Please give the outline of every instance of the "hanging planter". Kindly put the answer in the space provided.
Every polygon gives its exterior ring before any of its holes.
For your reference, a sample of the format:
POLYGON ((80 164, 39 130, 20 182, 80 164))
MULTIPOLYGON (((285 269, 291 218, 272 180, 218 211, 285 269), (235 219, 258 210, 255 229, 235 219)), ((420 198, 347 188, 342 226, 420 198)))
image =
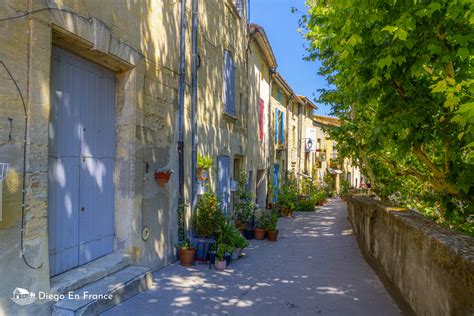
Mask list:
POLYGON ((158 184, 165 184, 169 182, 171 175, 173 172, 173 170, 168 168, 160 168, 155 171, 155 180, 156 180, 158 184))
POLYGON ((198 155, 197 160, 197 165, 196 176, 197 180, 204 181, 208 180, 209 176, 208 171, 213 165, 213 163, 214 163, 212 158, 208 156, 204 156, 198 155))
POLYGON ((204 181, 208 180, 208 171, 206 169, 200 168, 198 166, 197 170, 196 175, 197 180, 200 181, 204 181))

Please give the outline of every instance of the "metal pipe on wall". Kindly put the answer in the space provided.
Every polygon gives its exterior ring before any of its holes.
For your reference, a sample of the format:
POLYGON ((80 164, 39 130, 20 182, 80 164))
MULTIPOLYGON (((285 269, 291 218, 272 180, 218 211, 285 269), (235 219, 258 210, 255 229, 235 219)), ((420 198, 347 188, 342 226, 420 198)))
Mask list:
POLYGON ((192 150, 191 164, 192 184, 191 183, 192 191, 191 189, 192 195, 191 194, 192 203, 192 210, 194 210, 197 201, 196 200, 196 177, 197 155, 197 75, 198 53, 198 39, 197 35, 198 29, 198 0, 193 0, 192 19, 192 78, 191 82, 192 92, 191 104, 192 112, 191 140, 192 150))
POLYGON ((178 143, 177 147, 178 151, 179 177, 179 196, 178 207, 182 207, 182 204, 184 204, 184 112, 185 84, 185 69, 186 71, 185 62, 185 44, 186 22, 186 0, 181 0, 181 23, 180 46, 180 70, 179 93, 179 126, 178 143))

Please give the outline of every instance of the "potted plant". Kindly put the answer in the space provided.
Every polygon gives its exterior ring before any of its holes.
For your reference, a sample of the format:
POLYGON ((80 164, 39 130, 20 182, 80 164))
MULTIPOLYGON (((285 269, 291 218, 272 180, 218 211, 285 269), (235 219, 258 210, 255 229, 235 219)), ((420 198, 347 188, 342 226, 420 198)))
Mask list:
POLYGON ((254 197, 252 193, 248 190, 248 184, 247 186, 248 179, 246 173, 242 172, 239 177, 238 180, 236 195, 235 213, 237 218, 240 222, 243 233, 248 240, 253 239, 254 228, 255 222, 255 213, 256 205, 254 201, 254 197))
POLYGON ((161 167, 155 171, 155 180, 156 180, 158 184, 166 184, 170 179, 170 177, 173 172, 173 170, 169 168, 163 167, 161 167))
POLYGON ((213 160, 211 157, 207 156, 202 156, 198 155, 197 160, 197 171, 196 175, 197 179, 203 181, 208 179, 207 170, 209 170, 213 165, 213 160))
POLYGON ((282 217, 283 216, 291 217, 298 201, 298 194, 296 178, 292 175, 289 175, 285 182, 281 187, 279 194, 279 198, 278 202, 282 217))
POLYGON ((187 240, 183 241, 181 241, 178 245, 179 249, 179 253, 180 263, 183 266, 189 266, 193 265, 194 259, 196 253, 196 249, 194 247, 190 242, 188 238, 187 240))
POLYGON ((233 260, 236 255, 236 259, 240 258, 242 256, 243 248, 244 250, 247 246, 248 248, 249 243, 247 240, 247 239, 240 235, 241 236, 236 236, 235 244, 234 245, 236 248, 235 252, 237 252, 237 254, 233 254, 233 260))
POLYGON ((225 257, 225 254, 226 250, 223 244, 218 244, 217 246, 215 262, 215 268, 218 270, 223 270, 226 268, 227 264, 227 263, 224 257, 225 257))
POLYGON ((262 213, 259 218, 257 222, 256 228, 254 229, 255 239, 258 240, 263 240, 265 237, 266 229, 269 218, 268 214, 264 213, 262 213))
POLYGON ((278 218, 276 213, 273 213, 269 221, 267 226, 268 240, 271 241, 277 241, 278 235, 279 232, 277 228, 277 224, 278 218))
POLYGON ((191 239, 191 243, 195 245, 199 243, 202 247, 198 247, 198 251, 196 255, 196 260, 201 261, 207 261, 208 253, 211 245, 215 243, 215 239, 220 231, 222 224, 225 221, 224 216, 219 207, 217 196, 212 191, 208 191, 201 196, 197 203, 195 211, 192 216, 192 224, 194 229, 195 237, 191 239))
POLYGON ((224 255, 224 259, 226 262, 226 266, 227 268, 230 264, 232 260, 232 254, 234 251, 234 247, 233 247, 230 245, 224 245, 225 251, 224 255))

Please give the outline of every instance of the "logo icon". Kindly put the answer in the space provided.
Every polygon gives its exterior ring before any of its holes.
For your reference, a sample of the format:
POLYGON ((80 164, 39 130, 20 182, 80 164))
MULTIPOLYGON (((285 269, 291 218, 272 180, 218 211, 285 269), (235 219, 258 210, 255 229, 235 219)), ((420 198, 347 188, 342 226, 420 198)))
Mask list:
POLYGON ((13 292, 12 301, 20 305, 27 305, 32 303, 36 300, 36 296, 34 292, 31 292, 25 289, 17 287, 13 292))

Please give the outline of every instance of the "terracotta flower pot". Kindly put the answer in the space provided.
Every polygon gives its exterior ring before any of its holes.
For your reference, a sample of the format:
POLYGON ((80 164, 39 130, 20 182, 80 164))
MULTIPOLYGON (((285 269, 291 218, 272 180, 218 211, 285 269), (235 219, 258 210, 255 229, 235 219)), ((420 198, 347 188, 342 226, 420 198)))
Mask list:
POLYGON ((169 173, 163 173, 155 172, 155 180, 160 184, 167 184, 165 183, 169 182, 171 174, 169 173))
POLYGON ((195 248, 180 248, 179 251, 180 264, 183 266, 191 266, 193 263, 196 250, 195 248))
POLYGON ((226 267, 226 260, 217 260, 216 258, 215 265, 214 263, 216 269, 219 270, 224 270, 226 267))
POLYGON ((265 234, 266 230, 264 229, 259 228, 255 228, 254 231, 255 239, 258 240, 263 240, 265 238, 265 234))
POLYGON ((279 231, 277 230, 268 230, 268 240, 271 241, 277 241, 279 231))
POLYGON ((204 181, 208 179, 207 171, 206 170, 201 168, 197 168, 196 172, 196 176, 197 180, 199 180, 204 181))

